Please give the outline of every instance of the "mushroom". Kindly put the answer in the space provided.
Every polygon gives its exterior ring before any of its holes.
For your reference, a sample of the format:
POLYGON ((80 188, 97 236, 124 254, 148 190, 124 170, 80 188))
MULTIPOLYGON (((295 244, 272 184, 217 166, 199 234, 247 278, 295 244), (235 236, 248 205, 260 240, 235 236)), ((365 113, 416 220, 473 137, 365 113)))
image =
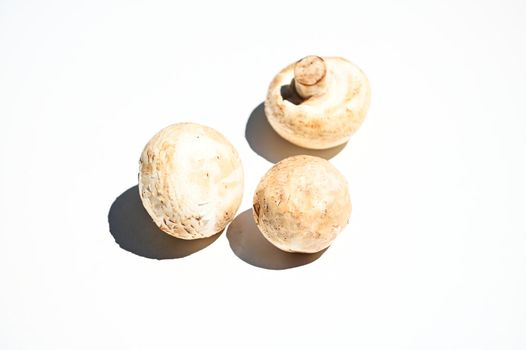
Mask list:
POLYGON ((173 236, 183 239, 197 239, 211 236, 223 230, 227 224, 233 220, 242 200, 244 175, 241 162, 237 152, 224 136, 212 128, 192 123, 180 123, 168 126, 156 134, 145 147, 140 157, 139 186, 140 197, 145 208, 157 226, 163 231, 173 236))
POLYGON ((270 84, 265 104, 265 112, 270 124, 280 136, 292 143, 305 148, 316 149, 324 149, 334 147, 347 142, 352 134, 358 129, 365 117, 370 103, 370 87, 366 75, 355 65, 344 58, 332 57, 307 56, 295 63, 289 65, 278 73, 270 84))
POLYGON ((347 224, 351 213, 351 203, 347 183, 343 175, 332 165, 326 160, 318 157, 299 155, 284 159, 273 166, 260 180, 253 198, 253 215, 256 223, 265 238, 279 249, 290 252, 314 253, 327 248, 347 224))

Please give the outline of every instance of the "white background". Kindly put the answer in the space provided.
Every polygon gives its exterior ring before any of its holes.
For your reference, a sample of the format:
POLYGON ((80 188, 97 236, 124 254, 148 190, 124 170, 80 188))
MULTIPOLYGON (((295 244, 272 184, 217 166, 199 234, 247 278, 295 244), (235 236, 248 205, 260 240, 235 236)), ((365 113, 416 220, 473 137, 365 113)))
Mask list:
POLYGON ((0 349, 83 349, 234 348, 253 349, 288 348, 395 349, 526 349, 526 21, 526 7, 523 1, 418 1, 399 3, 388 1, 245 2, 17 1, 1 0, 0 9, 0 349), (247 215, 203 249, 157 237, 140 211, 132 187, 137 184, 138 158, 146 142, 161 128, 177 121, 195 121, 218 129, 237 147, 244 163, 246 182, 241 214, 249 209, 256 184, 277 158, 302 151, 285 144, 266 129, 257 108, 264 99, 269 82, 282 67, 308 54, 345 56, 361 67, 370 78, 373 94, 371 109, 362 127, 340 152, 326 153, 348 179, 354 208, 349 226, 324 254, 308 261, 274 252, 257 239, 247 215), (257 121, 261 132, 246 131, 249 117, 257 121), (149 231, 152 237, 136 241, 128 235, 149 231))

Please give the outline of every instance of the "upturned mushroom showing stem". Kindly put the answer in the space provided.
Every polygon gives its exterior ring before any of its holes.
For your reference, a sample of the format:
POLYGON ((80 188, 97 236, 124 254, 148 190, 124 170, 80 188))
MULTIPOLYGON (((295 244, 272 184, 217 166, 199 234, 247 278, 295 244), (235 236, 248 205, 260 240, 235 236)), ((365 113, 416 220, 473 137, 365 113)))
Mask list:
POLYGON ((370 102, 370 87, 367 77, 357 66, 343 58, 332 57, 308 56, 282 69, 271 82, 265 102, 265 112, 270 124, 278 134, 290 142, 302 147, 314 149, 324 149, 334 147, 347 142, 352 134, 357 130, 365 118, 370 102))

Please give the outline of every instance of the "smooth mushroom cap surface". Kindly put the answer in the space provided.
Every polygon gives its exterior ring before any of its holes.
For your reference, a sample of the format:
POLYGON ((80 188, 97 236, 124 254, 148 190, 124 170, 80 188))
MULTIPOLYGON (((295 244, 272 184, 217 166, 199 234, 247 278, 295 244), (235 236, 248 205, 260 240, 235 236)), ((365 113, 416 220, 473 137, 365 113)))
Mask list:
POLYGON ((179 123, 164 128, 151 139, 145 147, 140 157, 139 190, 143 205, 153 220, 162 231, 182 239, 197 239, 211 236, 223 230, 226 225, 233 220, 242 200, 244 179, 242 165, 238 153, 224 136, 212 128, 192 123, 179 123))
POLYGON ((297 62, 289 65, 278 73, 270 84, 265 102, 265 113, 270 124, 278 134, 290 142, 305 148, 316 149, 324 149, 334 147, 347 142, 352 134, 357 130, 364 120, 370 104, 371 93, 368 79, 361 69, 344 58, 338 57, 328 57, 308 56, 297 62))
POLYGON ((257 225, 264 236, 279 249, 290 252, 314 253, 322 250, 329 246, 336 237, 347 224, 351 213, 351 202, 347 183, 344 177, 334 166, 324 159, 317 157, 301 155, 287 158, 274 165, 263 177, 259 183, 253 198, 253 215, 257 225))

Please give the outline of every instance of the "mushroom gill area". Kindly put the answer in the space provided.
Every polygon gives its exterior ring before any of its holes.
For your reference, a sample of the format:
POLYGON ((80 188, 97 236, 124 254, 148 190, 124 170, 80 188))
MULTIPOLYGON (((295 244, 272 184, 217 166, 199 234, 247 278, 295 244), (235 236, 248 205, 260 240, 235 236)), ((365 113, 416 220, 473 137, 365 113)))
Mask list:
POLYGON ((311 106, 319 110, 334 108, 335 106, 344 105, 353 97, 349 94, 353 91, 349 85, 349 74, 345 74, 348 72, 344 72, 340 76, 332 78, 326 90, 323 94, 311 96, 306 99, 299 95, 294 85, 294 80, 289 84, 281 85, 280 90, 280 95, 283 101, 287 101, 296 106, 311 106))
POLYGON ((296 91, 294 87, 294 82, 293 80, 290 84, 286 85, 282 85, 280 89, 280 93, 283 100, 289 101, 291 103, 295 105, 299 105, 308 99, 306 99, 302 98, 296 91))

